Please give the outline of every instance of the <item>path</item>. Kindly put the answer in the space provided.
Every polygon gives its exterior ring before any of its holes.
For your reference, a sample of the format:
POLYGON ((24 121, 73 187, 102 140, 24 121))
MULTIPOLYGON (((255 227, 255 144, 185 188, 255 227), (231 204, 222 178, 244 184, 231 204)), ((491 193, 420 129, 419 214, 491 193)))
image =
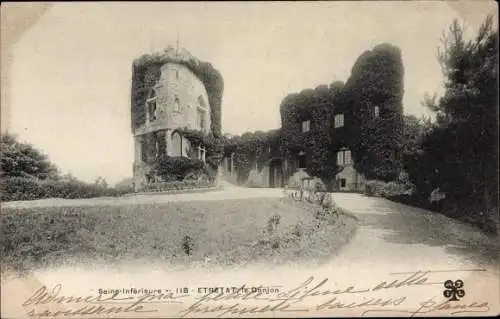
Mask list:
POLYGON ((271 198, 284 196, 282 189, 253 188, 249 188, 236 186, 224 181, 222 183, 222 189, 204 192, 194 193, 166 194, 159 193, 143 194, 132 194, 121 197, 103 197, 84 199, 68 199, 54 198, 26 201, 17 201, 2 203, 2 206, 6 208, 12 207, 21 208, 25 207, 78 206, 120 205, 162 203, 177 201, 213 201, 229 199, 260 198, 271 198))
POLYGON ((498 256, 498 250, 495 251, 495 243, 493 239, 486 236, 476 228, 439 214, 397 203, 382 198, 370 197, 358 194, 337 193, 333 195, 334 199, 339 206, 355 214, 359 219, 359 229, 357 235, 343 253, 341 257, 347 262, 351 262, 357 259, 365 263, 380 264, 382 259, 386 264, 410 265, 416 265, 432 267, 452 267, 486 265, 493 263, 495 255, 498 256))

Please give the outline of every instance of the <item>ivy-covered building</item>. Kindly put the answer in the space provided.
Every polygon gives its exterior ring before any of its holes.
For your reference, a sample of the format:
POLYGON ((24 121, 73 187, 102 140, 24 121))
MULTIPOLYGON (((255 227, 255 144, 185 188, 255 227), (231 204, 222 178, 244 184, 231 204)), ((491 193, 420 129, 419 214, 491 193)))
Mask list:
POLYGON ((401 53, 398 48, 388 44, 381 44, 361 55, 353 66, 351 74, 346 83, 338 82, 291 94, 284 98, 280 106, 281 129, 265 133, 246 133, 240 137, 230 139, 225 148, 225 158, 224 165, 225 173, 232 181, 250 186, 265 187, 281 187, 285 185, 293 186, 318 179, 329 189, 335 191, 361 191, 367 179, 393 180, 399 175, 401 167, 401 159, 398 151, 401 146, 403 119, 402 99, 403 95, 403 67, 401 53))
MULTIPOLYGON (((222 93, 222 80, 219 73, 208 63, 198 61, 185 49, 177 50, 169 46, 164 52, 141 56, 133 62, 132 78, 131 107, 132 132, 134 137, 135 155, 133 166, 133 176, 135 189, 140 189, 149 184, 166 180, 165 174, 158 174, 155 170, 160 159, 171 158, 184 158, 196 160, 206 163, 209 157, 214 157, 213 145, 206 145, 208 140, 213 141, 220 137, 220 105, 222 93)), ((218 164, 215 160, 209 163, 217 169, 218 164)), ((187 161, 177 161, 183 164, 187 161)))

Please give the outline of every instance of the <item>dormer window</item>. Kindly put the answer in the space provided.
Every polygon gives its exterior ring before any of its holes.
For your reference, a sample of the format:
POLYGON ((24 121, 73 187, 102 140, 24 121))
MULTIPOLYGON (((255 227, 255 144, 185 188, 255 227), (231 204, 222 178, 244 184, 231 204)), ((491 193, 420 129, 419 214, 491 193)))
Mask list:
POLYGON ((334 118, 334 126, 335 128, 339 128, 344 126, 344 114, 336 114, 334 118))
POLYGON ((157 116, 156 117, 157 103, 157 96, 155 88, 151 89, 148 95, 148 97, 146 101, 147 110, 149 117, 149 121, 153 121, 156 120, 157 116))
POLYGON ((379 106, 375 106, 374 109, 374 117, 377 118, 378 118, 380 114, 380 110, 379 106))
POLYGON ((306 120, 308 121, 303 121, 302 124, 302 131, 303 133, 311 131, 310 130, 310 120, 306 120))

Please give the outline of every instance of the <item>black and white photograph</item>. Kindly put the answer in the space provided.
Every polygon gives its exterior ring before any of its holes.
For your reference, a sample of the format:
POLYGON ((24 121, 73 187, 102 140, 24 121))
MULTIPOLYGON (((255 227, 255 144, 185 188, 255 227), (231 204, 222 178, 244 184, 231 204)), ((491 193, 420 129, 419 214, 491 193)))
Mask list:
POLYGON ((490 0, 435 1, 384 1, 4 2, 1 6, 0 253, 2 318, 254 318, 499 316, 500 312, 500 237, 498 178, 498 3, 490 0))

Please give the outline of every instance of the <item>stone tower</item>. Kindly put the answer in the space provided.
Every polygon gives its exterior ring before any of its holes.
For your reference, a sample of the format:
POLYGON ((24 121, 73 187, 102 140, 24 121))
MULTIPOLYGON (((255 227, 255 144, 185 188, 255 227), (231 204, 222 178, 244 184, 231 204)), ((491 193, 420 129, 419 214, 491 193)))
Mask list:
POLYGON ((200 63, 185 49, 179 51, 170 47, 160 54, 144 55, 134 61, 133 65, 131 101, 132 125, 132 131, 134 139, 135 153, 133 167, 133 177, 135 189, 139 189, 146 184, 158 181, 157 177, 152 175, 150 171, 157 158, 161 155, 190 157, 205 161, 206 152, 203 146, 192 147, 190 141, 184 137, 177 130, 185 128, 200 131, 208 135, 211 129, 211 107, 205 85, 189 66, 200 63))

